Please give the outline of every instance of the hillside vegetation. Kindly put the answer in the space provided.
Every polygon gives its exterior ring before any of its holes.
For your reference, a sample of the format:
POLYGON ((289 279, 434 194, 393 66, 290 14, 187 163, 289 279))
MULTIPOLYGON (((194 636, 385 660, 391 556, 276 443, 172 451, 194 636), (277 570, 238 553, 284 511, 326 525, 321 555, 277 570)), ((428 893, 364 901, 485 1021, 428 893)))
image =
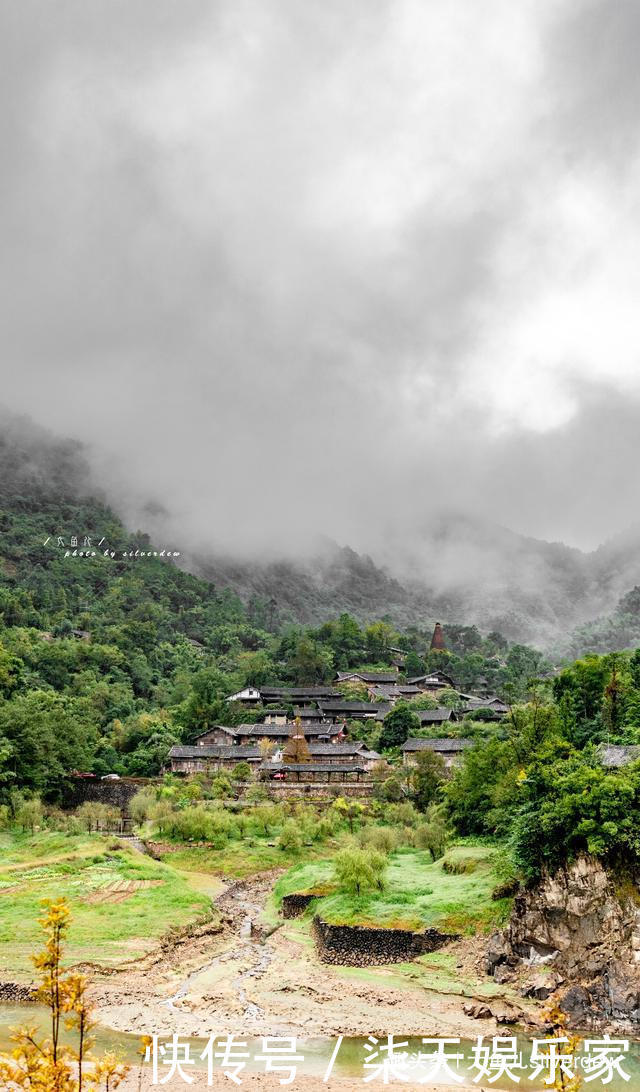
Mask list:
POLYGON ((427 653, 432 629, 415 627, 402 632, 385 619, 365 624, 346 613, 315 628, 281 624, 278 605, 256 597, 245 604, 233 592, 184 571, 171 559, 149 556, 151 544, 144 533, 130 533, 101 499, 91 495, 81 451, 74 446, 32 441, 22 449, 5 436, 0 448, 0 794, 16 789, 41 792, 53 800, 62 792, 65 775, 71 770, 151 776, 160 772, 172 744, 189 741, 214 723, 230 724, 253 715, 225 701, 227 695, 247 684, 310 684, 333 680, 336 671, 364 665, 389 666, 393 647, 406 650, 405 672, 410 676, 443 664, 468 689, 481 677, 492 687, 524 695, 527 678, 544 666, 541 654, 524 646, 511 646, 498 632, 484 636, 474 627, 448 626, 449 653, 427 653), (96 556, 80 557, 86 535, 96 556))
MULTIPOLYGON (((399 746, 420 728, 410 704, 396 706, 382 725, 349 723, 350 733, 386 750, 388 801, 408 794, 422 810, 441 802, 457 835, 498 837, 507 844, 515 873, 528 879, 586 849, 615 863, 639 860, 640 775, 635 761, 614 770, 603 768, 599 744, 640 745, 640 650, 587 656, 554 671, 538 650, 509 642, 501 633, 445 622, 446 651, 429 651, 430 626, 398 629, 385 618, 367 624, 346 612, 313 628, 282 624, 270 600, 244 602, 232 592, 181 570, 173 561, 149 555, 150 543, 142 533, 130 534, 101 499, 90 493, 80 450, 44 440, 23 447, 6 435, 0 443, 0 804, 15 818, 29 794, 40 793, 49 803, 61 797, 71 770, 151 776, 160 773, 173 743, 188 742, 215 723, 232 724, 256 715, 225 698, 246 684, 309 684, 332 681, 337 670, 389 665, 402 653, 406 677, 443 667, 463 690, 490 688, 513 704, 510 713, 499 723, 488 723, 480 716, 447 726, 446 731, 475 741, 450 780, 425 767, 407 779, 398 766, 399 746), (92 557, 65 556, 71 536, 105 539, 110 552, 92 557)), ((640 599, 634 591, 622 603, 614 632, 633 640, 640 599)), ((236 795, 228 779, 221 777, 209 796, 211 801, 236 795)), ((449 691, 438 700, 459 704, 459 696, 449 691)), ((604 628, 593 640, 603 644, 612 638, 604 628)))

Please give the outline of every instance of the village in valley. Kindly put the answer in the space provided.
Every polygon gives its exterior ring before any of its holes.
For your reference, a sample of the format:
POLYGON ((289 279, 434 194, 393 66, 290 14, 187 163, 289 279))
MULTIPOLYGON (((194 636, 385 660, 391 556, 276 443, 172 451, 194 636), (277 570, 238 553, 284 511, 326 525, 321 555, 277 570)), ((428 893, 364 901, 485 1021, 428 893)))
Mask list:
MULTIPOLYGON (((353 585, 359 609, 323 609, 309 621, 290 616, 274 594, 241 596, 160 558, 116 559, 150 546, 144 533, 133 535, 99 502, 75 501, 75 526, 104 526, 117 558, 64 559, 42 543, 68 510, 54 493, 45 511, 20 476, 9 489, 14 454, 6 447, 3 476, 7 508, 0 604, 0 1033, 21 1021, 13 1006, 34 1000, 33 954, 42 947, 40 902, 63 903, 68 913, 67 966, 89 968, 91 1003, 106 1041, 125 1050, 149 1031, 195 1039, 241 1033, 255 1046, 262 1036, 285 1034, 316 1042, 327 1065, 333 1036, 346 1039, 349 1069, 369 1034, 411 1036, 450 1034, 467 1043, 509 1029, 527 1038, 543 1030, 549 1004, 562 1011, 557 1034, 566 1026, 636 1032, 640 1021, 636 877, 627 864, 636 860, 640 772, 640 589, 626 593, 616 614, 573 638, 574 659, 523 643, 509 616, 490 616, 481 627, 435 605, 413 622, 370 606, 377 573, 367 565, 353 585)), ((316 610, 313 588, 299 610, 316 610)))
MULTIPOLYGON (((176 745, 169 752, 171 773, 180 775, 211 774, 248 765, 254 780, 310 786, 321 782, 364 795, 372 791, 373 783, 389 775, 391 768, 380 753, 369 746, 356 726, 381 725, 397 703, 414 704, 420 735, 408 736, 399 747, 404 768, 415 766, 417 753, 429 751, 442 757, 444 769, 450 769, 473 740, 459 736, 458 723, 480 711, 483 720, 499 720, 509 712, 509 705, 495 694, 458 692, 454 678, 439 668, 415 677, 405 678, 403 671, 403 651, 391 648, 392 667, 385 671, 350 670, 338 672, 333 685, 302 687, 272 686, 248 686, 227 697, 227 701, 253 712, 254 720, 229 726, 215 725, 200 734, 190 746, 176 745), (425 709, 419 702, 425 695, 433 699, 425 709), (437 703, 443 694, 448 704, 437 703), (434 734, 444 728, 447 734, 434 734)), ((447 652, 441 624, 436 622, 429 650, 447 652)))

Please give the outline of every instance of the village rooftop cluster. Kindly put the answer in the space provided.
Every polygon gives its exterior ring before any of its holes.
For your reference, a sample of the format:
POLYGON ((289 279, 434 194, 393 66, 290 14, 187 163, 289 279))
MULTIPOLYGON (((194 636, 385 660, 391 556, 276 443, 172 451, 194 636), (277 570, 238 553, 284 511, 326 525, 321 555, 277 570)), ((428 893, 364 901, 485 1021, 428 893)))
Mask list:
MULTIPOLYGON (((216 725, 200 734, 190 746, 174 745, 169 754, 172 772, 181 775, 230 771, 240 763, 247 763, 256 780, 310 782, 370 782, 376 766, 384 761, 383 756, 360 739, 351 738, 350 725, 354 722, 382 722, 399 701, 409 702, 425 693, 434 697, 457 690, 454 678, 440 669, 404 680, 398 664, 386 670, 373 672, 357 670, 338 672, 333 685, 299 686, 247 686, 226 699, 258 714, 251 723, 216 725), (362 692, 362 701, 343 696, 352 685, 362 692)), ((421 728, 427 731, 459 721, 482 709, 484 719, 502 719, 510 707, 496 695, 459 693, 459 700, 455 708, 447 705, 415 710, 421 728)), ((441 755, 446 769, 458 764, 465 749, 473 744, 471 739, 409 737, 401 748, 403 765, 411 767, 418 752, 428 749, 441 755)), ((442 647, 442 629, 437 623, 432 640, 432 648, 442 647)))

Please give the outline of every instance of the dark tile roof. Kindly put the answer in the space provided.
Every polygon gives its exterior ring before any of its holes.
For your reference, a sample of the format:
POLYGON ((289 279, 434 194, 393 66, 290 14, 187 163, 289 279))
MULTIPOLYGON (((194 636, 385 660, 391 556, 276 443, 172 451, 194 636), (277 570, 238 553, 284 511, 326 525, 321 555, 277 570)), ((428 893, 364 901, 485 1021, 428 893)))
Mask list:
POLYGON ((410 678, 407 680, 409 684, 417 684, 426 682, 433 679, 444 679, 448 685, 454 687, 455 685, 451 676, 439 670, 434 671, 415 677, 410 678))
POLYGON ((469 704, 478 707, 490 707, 494 705, 499 706, 503 706, 506 710, 510 707, 501 699, 495 695, 480 695, 473 694, 469 695, 461 695, 467 698, 469 704))
POLYGON ((217 731, 221 731, 229 735, 233 736, 238 734, 236 728, 231 728, 227 726, 215 725, 195 737, 195 741, 201 739, 217 731))
POLYGON ((169 753, 169 758, 239 758, 248 760, 261 758, 260 748, 244 745, 212 745, 187 746, 177 745, 172 747, 169 753))
MULTIPOLYGON (((264 738, 288 738, 295 725, 291 723, 276 725, 266 725, 259 723, 255 725, 247 725, 237 726, 247 730, 236 734, 257 739, 264 738)), ((340 726, 329 723, 318 723, 301 726, 302 734, 309 736, 329 736, 337 734, 340 726)))
POLYGON ((338 681, 348 681, 349 679, 356 678, 360 679, 364 682, 374 684, 396 683, 398 679, 398 672, 371 672, 352 671, 348 672, 342 672, 338 673, 338 681))
POLYGON ((416 710, 416 714, 422 724, 433 723, 441 723, 451 720, 453 716, 453 709, 446 707, 439 707, 434 709, 420 710, 416 710))
POLYGON ((370 692, 374 699, 388 700, 394 698, 396 699, 415 696, 423 693, 418 687, 406 685, 387 685, 374 687, 370 692))
POLYGON ((488 698, 483 698, 473 695, 466 702, 466 704, 461 707, 460 712, 465 713, 473 713, 480 709, 486 709, 494 713, 496 717, 507 713, 510 707, 500 699, 496 697, 488 698))
POLYGON ((353 764, 326 764, 310 762, 301 764, 290 764, 286 763, 280 764, 264 763, 260 769, 276 772, 290 771, 297 772, 346 772, 351 773, 358 772, 365 773, 364 768, 353 764))
POLYGON ((289 700, 293 701, 299 698, 307 698, 314 699, 326 697, 340 696, 338 692, 333 687, 329 686, 297 687, 263 687, 259 689, 262 697, 265 701, 272 698, 275 700, 289 700))
POLYGON ((366 751, 365 745, 363 741, 352 741, 354 742, 332 743, 315 743, 309 744, 309 750, 312 755, 342 755, 360 753, 366 751))
POLYGON ((410 737, 402 746, 401 750, 404 752, 415 752, 423 750, 432 750, 438 752, 451 753, 461 751, 473 745, 473 741, 469 739, 426 739, 410 737))
POLYGON ((344 699, 337 701, 322 701, 320 704, 321 709, 330 712, 368 712, 374 715, 377 710, 377 706, 373 703, 361 702, 344 699))

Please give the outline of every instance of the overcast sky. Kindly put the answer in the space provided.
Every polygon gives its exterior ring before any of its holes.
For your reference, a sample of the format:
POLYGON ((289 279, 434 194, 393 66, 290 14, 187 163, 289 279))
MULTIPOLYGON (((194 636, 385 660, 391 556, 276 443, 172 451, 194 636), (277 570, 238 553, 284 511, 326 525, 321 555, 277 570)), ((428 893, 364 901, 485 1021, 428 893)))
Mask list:
POLYGON ((162 500, 190 539, 253 547, 296 543, 317 530, 373 552, 388 523, 411 532, 441 509, 481 512, 518 531, 589 547, 636 519, 640 494, 638 459, 640 415, 640 64, 640 4, 632 0, 80 0, 20 0, 0 7, 0 134, 2 145, 0 338, 3 379, 0 400, 53 429, 94 443, 103 473, 137 496, 162 500))

